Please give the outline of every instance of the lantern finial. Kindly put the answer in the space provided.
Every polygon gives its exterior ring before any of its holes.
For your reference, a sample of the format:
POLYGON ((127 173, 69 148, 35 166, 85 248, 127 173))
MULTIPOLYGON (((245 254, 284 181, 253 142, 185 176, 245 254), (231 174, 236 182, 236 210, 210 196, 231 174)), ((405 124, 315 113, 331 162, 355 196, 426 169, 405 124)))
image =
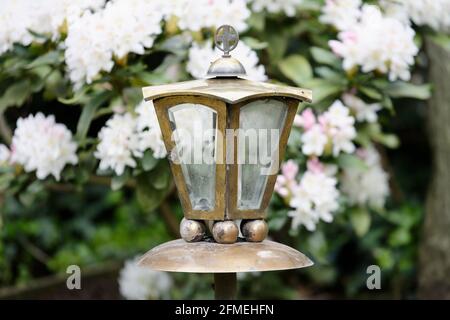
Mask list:
POLYGON ((223 52, 222 57, 211 63, 211 65, 207 73, 207 78, 213 78, 220 77, 224 78, 244 76, 246 75, 245 69, 239 61, 235 58, 231 57, 230 52, 237 47, 239 41, 239 37, 238 33, 232 26, 228 25, 222 25, 216 30, 215 37, 214 41, 217 48, 223 52))

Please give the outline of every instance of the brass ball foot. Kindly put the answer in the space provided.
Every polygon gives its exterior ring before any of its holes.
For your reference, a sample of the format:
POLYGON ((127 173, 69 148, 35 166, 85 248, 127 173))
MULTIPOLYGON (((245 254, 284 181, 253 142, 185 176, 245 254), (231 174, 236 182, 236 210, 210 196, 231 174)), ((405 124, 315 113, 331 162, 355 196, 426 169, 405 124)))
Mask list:
POLYGON ((183 218, 180 224, 180 234, 183 239, 187 242, 197 242, 203 239, 204 235, 205 237, 206 228, 205 224, 201 221, 195 220, 191 220, 183 218))
POLYGON ((212 228, 213 239, 214 238, 216 242, 223 244, 231 244, 236 242, 239 234, 239 230, 235 222, 230 220, 231 221, 219 221, 215 222, 212 228))
POLYGON ((242 234, 248 242, 261 242, 267 237, 268 231, 268 227, 267 223, 263 220, 262 219, 258 219, 256 220, 243 220, 241 224, 241 230, 242 234))

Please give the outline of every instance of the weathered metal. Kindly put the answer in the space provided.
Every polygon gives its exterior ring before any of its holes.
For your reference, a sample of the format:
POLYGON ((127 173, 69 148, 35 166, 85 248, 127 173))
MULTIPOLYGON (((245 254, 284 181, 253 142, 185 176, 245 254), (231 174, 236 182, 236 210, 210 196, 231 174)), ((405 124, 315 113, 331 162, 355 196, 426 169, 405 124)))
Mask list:
POLYGON ((213 242, 204 242, 188 243, 181 239, 162 244, 152 249, 142 256, 138 264, 141 266, 155 270, 173 272, 208 273, 222 273, 245 272, 268 271, 294 269, 306 267, 313 265, 313 262, 303 254, 292 248, 279 243, 267 240, 258 243, 242 242, 237 242, 233 244, 220 244, 213 242))
POLYGON ((195 242, 199 241, 203 239, 206 233, 206 226, 203 221, 193 220, 183 218, 180 224, 180 234, 183 239, 188 242, 195 242))
POLYGON ((257 220, 245 220, 241 222, 241 231, 246 240, 250 242, 260 242, 264 240, 267 236, 268 232, 268 226, 266 222, 264 220, 260 219, 255 219, 257 220))
POLYGON ((235 104, 253 98, 280 97, 287 97, 295 99, 299 101, 308 102, 312 102, 312 91, 307 89, 293 87, 269 83, 260 82, 239 78, 216 78, 212 79, 207 79, 195 80, 163 85, 145 87, 142 89, 144 98, 147 101, 153 100, 161 98, 177 96, 177 97, 194 96, 205 97, 218 100, 230 104, 235 104))
POLYGON ((228 220, 226 221, 219 221, 215 222, 212 228, 212 234, 215 241, 221 244, 228 244, 235 243, 239 234, 239 229, 234 221, 228 220))

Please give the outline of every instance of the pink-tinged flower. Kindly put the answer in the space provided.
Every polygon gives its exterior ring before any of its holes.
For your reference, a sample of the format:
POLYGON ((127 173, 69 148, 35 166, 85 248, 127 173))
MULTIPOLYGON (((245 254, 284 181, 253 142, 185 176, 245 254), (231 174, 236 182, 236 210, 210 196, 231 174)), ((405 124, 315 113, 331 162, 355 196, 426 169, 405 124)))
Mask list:
POLYGON ((323 173, 324 171, 324 165, 321 163, 317 157, 313 157, 307 161, 307 170, 314 173, 323 173))
POLYGON ((285 176, 287 180, 294 180, 299 170, 298 166, 293 160, 289 160, 283 164, 281 168, 281 171, 284 176, 285 176))
POLYGON ((289 201, 290 196, 295 188, 297 187, 296 175, 298 174, 299 168, 297 164, 293 160, 289 160, 281 166, 281 174, 277 176, 277 179, 275 185, 275 191, 282 197, 289 201))
POLYGON ((310 108, 306 108, 300 115, 296 115, 295 119, 294 120, 294 125, 299 127, 303 127, 305 130, 309 130, 316 122, 316 118, 313 112, 310 108))

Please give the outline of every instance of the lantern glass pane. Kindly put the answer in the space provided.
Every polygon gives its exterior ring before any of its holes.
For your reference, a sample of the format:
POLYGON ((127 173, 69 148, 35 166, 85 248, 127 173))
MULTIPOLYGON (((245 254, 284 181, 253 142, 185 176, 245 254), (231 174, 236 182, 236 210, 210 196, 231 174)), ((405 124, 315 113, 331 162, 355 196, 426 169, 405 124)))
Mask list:
POLYGON ((191 204, 193 210, 209 211, 213 210, 215 206, 216 160, 216 142, 217 120, 217 112, 209 107, 199 104, 183 103, 170 108, 168 112, 171 127, 173 131, 172 139, 176 142, 174 151, 171 155, 172 161, 180 164, 189 196, 191 204))
POLYGON ((242 107, 240 111, 239 122, 238 147, 238 185, 237 206, 239 210, 254 210, 260 208, 265 189, 269 175, 275 174, 278 169, 278 147, 281 134, 284 127, 288 109, 286 104, 278 100, 272 99, 265 99, 252 102, 242 107))

